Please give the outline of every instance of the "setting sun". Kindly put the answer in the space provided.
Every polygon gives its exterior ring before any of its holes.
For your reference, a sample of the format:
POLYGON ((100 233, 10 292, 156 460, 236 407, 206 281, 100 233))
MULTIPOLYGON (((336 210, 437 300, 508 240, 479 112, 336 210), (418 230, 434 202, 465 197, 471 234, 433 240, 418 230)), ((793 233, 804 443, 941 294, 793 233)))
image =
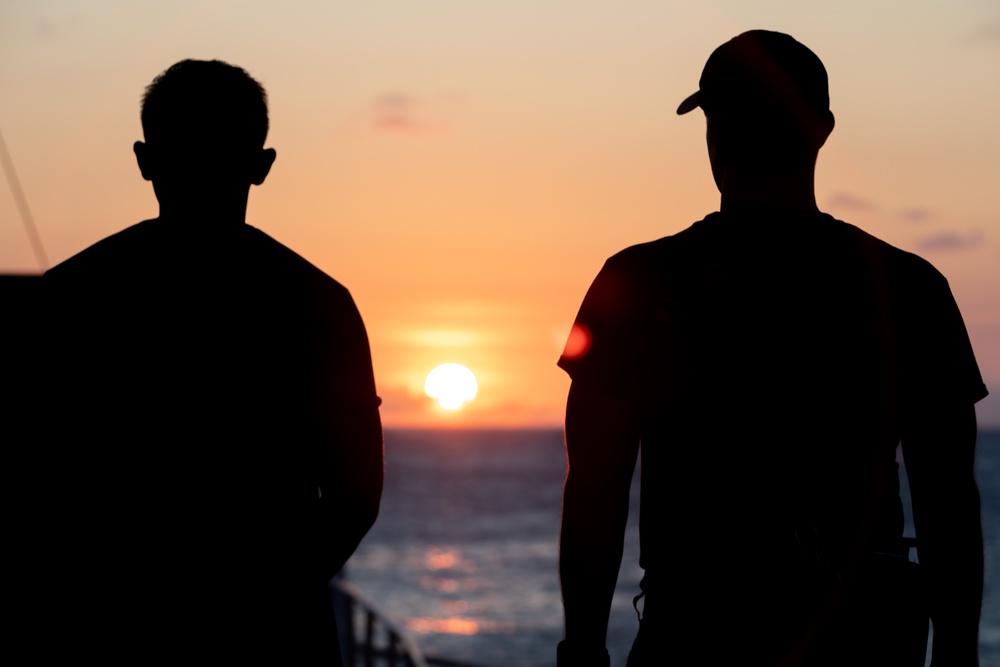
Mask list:
POLYGON ((450 410, 456 410, 476 396, 478 388, 474 374, 465 366, 455 363, 446 363, 436 367, 428 374, 424 386, 424 390, 429 397, 435 398, 443 409, 450 410))

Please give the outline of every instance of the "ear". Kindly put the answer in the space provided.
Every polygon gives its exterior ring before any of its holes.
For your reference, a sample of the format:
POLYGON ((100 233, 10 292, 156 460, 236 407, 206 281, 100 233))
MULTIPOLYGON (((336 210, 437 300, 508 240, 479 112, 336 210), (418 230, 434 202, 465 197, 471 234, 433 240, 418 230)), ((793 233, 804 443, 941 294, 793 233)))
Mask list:
POLYGON ((252 166, 251 177, 251 183, 254 185, 261 185, 266 178, 276 158, 276 151, 273 149, 262 149, 257 155, 252 166))
POLYGON ((147 145, 140 141, 136 141, 133 146, 133 150, 141 173, 144 180, 152 181, 155 171, 153 163, 152 151, 147 145))
POLYGON ((819 129, 818 144, 817 149, 823 146, 834 128, 835 124, 835 118, 832 112, 828 110, 825 110, 822 115, 820 128, 819 129))

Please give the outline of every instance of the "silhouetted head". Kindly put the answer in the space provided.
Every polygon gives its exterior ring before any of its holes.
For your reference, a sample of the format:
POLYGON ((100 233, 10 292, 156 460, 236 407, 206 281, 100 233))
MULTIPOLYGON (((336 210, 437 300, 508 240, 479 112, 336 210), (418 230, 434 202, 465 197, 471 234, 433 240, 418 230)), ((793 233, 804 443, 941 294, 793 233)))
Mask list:
POLYGON ((142 100, 141 118, 145 143, 136 141, 135 150, 144 178, 152 181, 161 205, 181 202, 205 205, 219 201, 230 202, 242 192, 244 197, 249 185, 262 183, 274 159, 274 151, 262 149, 268 130, 267 96, 262 86, 243 69, 220 61, 183 60, 173 65, 155 78, 147 88, 142 100))
POLYGON ((718 162, 774 171, 788 171, 814 166, 816 155, 833 128, 834 120, 830 111, 827 73, 820 59, 809 49, 788 35, 764 30, 753 30, 742 34, 720 46, 709 57, 699 81, 699 90, 683 101, 676 112, 683 115, 698 107, 702 107, 708 121, 708 142, 714 170, 718 169, 718 162))

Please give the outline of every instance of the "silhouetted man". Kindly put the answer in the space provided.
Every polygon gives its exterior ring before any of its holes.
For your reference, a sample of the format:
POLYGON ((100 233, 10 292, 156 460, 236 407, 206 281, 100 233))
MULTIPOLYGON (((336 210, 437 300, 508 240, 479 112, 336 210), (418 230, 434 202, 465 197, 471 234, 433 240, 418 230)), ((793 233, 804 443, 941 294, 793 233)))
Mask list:
POLYGON ((974 479, 975 402, 987 395, 962 320, 945 279, 928 263, 817 210, 813 180, 817 153, 833 128, 825 69, 814 53, 785 34, 752 30, 718 47, 705 65, 698 90, 678 107, 679 115, 701 107, 707 117, 707 144, 713 175, 721 193, 721 209, 676 235, 626 249, 609 259, 588 292, 559 365, 573 377, 565 416, 569 469, 564 492, 560 566, 567 638, 559 646, 560 666, 608 664, 604 646, 611 600, 621 559, 631 478, 641 444, 640 563, 644 570, 642 620, 629 665, 701 664, 722 665, 923 665, 927 618, 919 608, 926 601, 933 624, 935 665, 976 665, 983 554, 978 492, 974 479), (917 596, 905 556, 894 449, 901 440, 909 478, 926 598, 917 596))
POLYGON ((301 257, 245 222, 249 188, 263 183, 277 154, 263 147, 269 124, 265 91, 246 71, 219 61, 184 60, 161 73, 145 91, 141 116, 145 141, 133 146, 142 176, 153 183, 161 214, 102 240, 46 273, 55 364, 51 389, 57 412, 51 463, 58 518, 52 534, 59 547, 54 567, 65 590, 55 605, 59 640, 71 656, 93 656, 117 664, 340 664, 326 583, 342 566, 376 518, 382 487, 382 438, 369 348, 364 325, 347 289, 301 257))

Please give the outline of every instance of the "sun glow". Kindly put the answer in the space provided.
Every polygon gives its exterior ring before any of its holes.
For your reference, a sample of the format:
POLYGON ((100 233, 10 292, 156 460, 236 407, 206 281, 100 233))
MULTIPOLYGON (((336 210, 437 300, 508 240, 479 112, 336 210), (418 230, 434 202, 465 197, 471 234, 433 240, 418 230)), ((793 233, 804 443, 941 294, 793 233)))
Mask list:
POLYGON ((466 367, 456 363, 447 363, 435 367, 427 376, 424 386, 425 393, 431 398, 435 398, 443 409, 452 411, 457 410, 465 403, 472 400, 476 396, 478 389, 477 382, 472 372, 466 367))

